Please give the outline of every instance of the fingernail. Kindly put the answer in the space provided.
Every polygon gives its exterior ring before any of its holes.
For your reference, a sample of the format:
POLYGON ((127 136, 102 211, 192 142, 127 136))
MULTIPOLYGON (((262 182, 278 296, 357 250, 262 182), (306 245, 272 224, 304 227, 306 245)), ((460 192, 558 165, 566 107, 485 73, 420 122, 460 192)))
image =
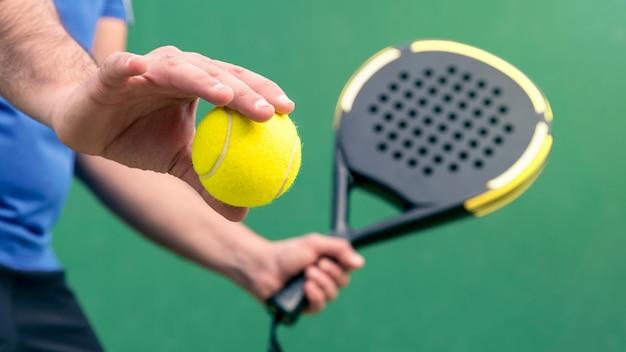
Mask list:
POLYGON ((222 90, 229 89, 231 88, 219 82, 215 84, 214 83, 213 88, 216 90, 222 90))
POLYGON ((127 60, 125 64, 127 67, 131 62, 131 61, 137 57, 137 55, 133 55, 131 56, 130 56, 127 60))
POLYGON ((282 103, 291 105, 295 105, 296 104, 285 95, 283 94, 278 97, 278 101, 282 103))
POLYGON ((273 107, 264 99, 260 99, 256 101, 254 105, 257 110, 268 108, 269 108, 273 107))
POLYGON ((354 265, 359 267, 364 265, 365 261, 364 257, 356 253, 354 254, 352 254, 351 259, 354 265))

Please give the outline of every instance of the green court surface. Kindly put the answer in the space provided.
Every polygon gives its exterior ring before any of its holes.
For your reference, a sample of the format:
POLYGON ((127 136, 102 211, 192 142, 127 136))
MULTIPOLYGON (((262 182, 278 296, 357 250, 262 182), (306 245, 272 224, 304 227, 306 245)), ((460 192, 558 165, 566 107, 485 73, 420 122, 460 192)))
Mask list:
MULTIPOLYGON (((345 81, 364 59, 387 45, 423 38, 444 38, 468 43, 499 55, 527 73, 548 96, 554 111, 555 146, 545 173, 529 192, 509 207, 486 218, 459 222, 364 250, 368 266, 354 276, 352 284, 324 314, 303 319, 295 328, 280 330, 287 351, 626 351, 626 328, 626 162, 624 157, 626 122, 626 2, 620 1, 546 0, 467 1, 197 1, 135 1, 135 18, 130 37, 130 50, 141 53, 168 44, 246 66, 279 82, 299 105, 293 116, 304 142, 302 173, 291 191, 276 203, 252 212, 246 223, 273 240, 328 228, 334 103, 345 81)), ((112 351, 260 351, 265 348, 269 318, 262 306, 225 279, 187 263, 142 240, 109 213, 77 182, 55 233, 55 245, 71 280, 106 347, 112 351)), ((361 193, 356 195, 355 222, 360 225, 394 211, 361 193)))

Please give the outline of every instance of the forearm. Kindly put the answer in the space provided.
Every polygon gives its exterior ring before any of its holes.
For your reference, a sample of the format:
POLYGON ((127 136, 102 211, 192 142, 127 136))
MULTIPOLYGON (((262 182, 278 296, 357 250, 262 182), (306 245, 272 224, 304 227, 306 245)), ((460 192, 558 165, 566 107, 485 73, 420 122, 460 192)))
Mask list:
POLYGON ((0 93, 20 109, 45 124, 52 126, 52 110, 59 95, 62 94, 77 82, 96 70, 96 66, 90 57, 67 33, 60 22, 52 1, 48 0, 0 0, 0 93))
POLYGON ((80 156, 78 174, 111 210, 149 239, 202 266, 219 272, 232 279, 241 285, 252 290, 252 285, 258 284, 267 260, 269 242, 241 224, 227 221, 213 210, 189 187, 179 180, 168 175, 128 168, 119 164, 98 157, 80 156))
MULTIPOLYGON (((187 259, 212 270, 217 271, 237 282, 241 285, 254 291, 252 275, 263 275, 258 272, 266 264, 262 256, 267 255, 268 242, 243 225, 227 221, 206 204, 198 194, 182 181, 169 175, 134 169, 97 157, 80 155, 78 165, 79 175, 108 207, 147 238, 187 259)), ((98 21, 92 54, 99 64, 113 52, 126 50, 127 27, 123 21, 110 18, 103 18, 98 21)))

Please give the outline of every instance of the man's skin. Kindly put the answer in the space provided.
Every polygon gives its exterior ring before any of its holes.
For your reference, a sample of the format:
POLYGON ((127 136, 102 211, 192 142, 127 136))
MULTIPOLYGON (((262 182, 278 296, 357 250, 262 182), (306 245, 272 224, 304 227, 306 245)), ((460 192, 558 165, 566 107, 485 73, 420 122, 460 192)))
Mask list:
POLYGON ((111 52, 125 49, 126 24, 116 19, 100 19, 92 52, 100 67, 71 39, 60 25, 51 2, 39 0, 0 0, 0 93, 22 110, 52 128, 63 142, 78 152, 77 172, 113 210, 150 239, 203 266, 226 275, 259 299, 264 300, 279 289, 288 278, 305 269, 308 278, 305 288, 311 311, 321 310, 348 281, 350 271, 363 266, 363 259, 344 241, 314 234, 283 241, 268 241, 240 224, 223 219, 240 220, 246 215, 246 209, 230 207, 215 200, 202 188, 191 166, 190 151, 198 98, 237 109, 255 121, 267 121, 274 112, 289 113, 295 106, 276 84, 250 71, 194 53, 183 52, 173 47, 162 47, 142 56, 123 52, 111 52))
POLYGON ((195 53, 182 51, 172 46, 161 47, 145 55, 117 52, 110 55, 98 67, 61 26, 51 0, 0 0, 0 93, 21 110, 52 128, 63 143, 80 153, 102 156, 131 167, 172 174, 192 186, 211 207, 230 220, 242 220, 248 209, 229 206, 214 199, 202 187, 191 165, 191 145, 195 129, 194 124, 198 98, 203 99, 216 105, 228 106, 257 121, 267 121, 275 112, 290 113, 296 106, 275 83, 249 70, 195 53))

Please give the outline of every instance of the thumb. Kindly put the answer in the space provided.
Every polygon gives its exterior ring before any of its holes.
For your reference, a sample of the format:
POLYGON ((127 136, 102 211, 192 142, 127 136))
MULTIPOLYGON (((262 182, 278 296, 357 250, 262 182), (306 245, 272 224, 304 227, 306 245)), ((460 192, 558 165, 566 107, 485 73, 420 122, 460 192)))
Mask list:
POLYGON ((115 86, 125 82, 128 78, 146 73, 148 67, 147 62, 142 56, 126 52, 117 52, 108 56, 101 65, 99 74, 101 81, 108 85, 115 86))
POLYGON ((362 267, 365 262, 364 258, 354 250, 354 248, 344 239, 319 235, 317 234, 307 236, 307 240, 320 257, 323 256, 328 257, 334 260, 344 267, 345 269, 352 270, 362 267))

